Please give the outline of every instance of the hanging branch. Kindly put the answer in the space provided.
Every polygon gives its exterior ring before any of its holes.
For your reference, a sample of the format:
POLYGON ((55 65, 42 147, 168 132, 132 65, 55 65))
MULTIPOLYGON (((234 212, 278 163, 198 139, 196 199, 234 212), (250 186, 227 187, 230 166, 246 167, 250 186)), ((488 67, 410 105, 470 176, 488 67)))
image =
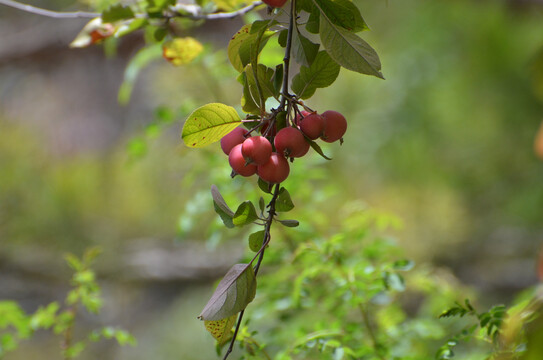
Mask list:
MULTIPOLYGON (((260 267, 263 260, 264 254, 265 249, 269 243, 271 239, 271 227, 275 213, 276 201, 279 195, 280 184, 276 184, 274 192, 272 198, 268 204, 269 208, 268 215, 265 225, 265 229, 264 240, 259 252, 255 257, 258 256, 258 261, 254 268, 255 278, 257 275, 260 267)), ((232 351, 234 346, 235 342, 243 317, 245 310, 242 310, 239 315, 234 332, 227 351, 224 356, 222 360, 226 360, 232 351)), ((254 257, 251 262, 254 261, 254 257)))
MULTIPOLYGON (((95 18, 101 16, 101 13, 80 11, 72 12, 62 12, 49 10, 22 3, 12 0, 0 0, 0 5, 4 5, 10 7, 26 12, 42 16, 61 19, 74 18, 95 18)), ((193 20, 214 20, 234 18, 245 14, 251 11, 257 7, 263 4, 261 1, 256 1, 251 4, 238 10, 231 12, 204 14, 200 14, 197 12, 190 14, 183 14, 175 12, 171 15, 164 15, 165 18, 184 17, 193 20)), ((136 17, 140 18, 147 17, 144 15, 136 17)))
POLYGON ((10 0, 0 0, 0 5, 4 5, 10 7, 23 11, 30 13, 47 17, 56 18, 93 18, 97 17, 101 15, 100 13, 79 11, 73 12, 59 12, 45 9, 26 4, 20 3, 16 1, 10 0))

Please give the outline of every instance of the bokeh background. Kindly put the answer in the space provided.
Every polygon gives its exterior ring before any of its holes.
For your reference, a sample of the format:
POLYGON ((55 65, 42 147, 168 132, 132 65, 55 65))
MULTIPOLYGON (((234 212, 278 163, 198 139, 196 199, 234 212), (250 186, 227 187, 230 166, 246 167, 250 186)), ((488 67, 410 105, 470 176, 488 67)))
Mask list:
MULTIPOLYGON (((49 19, 0 6, 0 300, 17 300, 26 310, 33 311, 41 304, 63 299, 71 273, 61 258, 66 251, 78 254, 92 245, 104 249, 96 265, 106 304, 101 316, 82 315, 88 327, 112 322, 130 330, 139 340, 138 348, 121 348, 111 344, 94 347, 83 359, 213 359, 213 341, 196 317, 210 295, 213 282, 246 252, 241 232, 224 231, 212 209, 209 187, 216 182, 229 202, 256 193, 256 180, 230 179, 227 161, 217 144, 199 151, 183 147, 179 134, 184 118, 194 107, 217 101, 232 105, 239 103, 241 89, 226 59, 225 48, 231 35, 243 24, 242 19, 210 22, 189 32, 206 44, 206 52, 194 63, 177 69, 150 53, 142 54, 143 34, 135 34, 120 41, 83 49, 67 48, 86 21, 49 19), (124 70, 136 54, 141 59, 124 70)), ((537 283, 536 262, 543 240, 543 164, 533 153, 533 140, 543 118, 543 2, 534 0, 487 1, 371 0, 357 2, 372 31, 361 34, 380 53, 385 81, 342 70, 336 83, 318 92, 307 104, 320 111, 334 109, 343 112, 350 123, 343 147, 333 144, 324 148, 334 159, 328 163, 314 154, 306 160, 318 173, 315 179, 306 179, 308 172, 293 167, 290 183, 300 191, 310 191, 327 205, 314 210, 333 224, 337 206, 354 199, 398 216, 404 225, 394 232, 407 256, 419 263, 445 268, 484 299, 483 303, 509 302, 519 291, 537 283)), ((53 359, 58 357, 57 341, 41 333, 6 359, 53 359)), ((51 9, 84 9, 87 4, 68 1, 39 1, 32 4, 51 9)), ((283 57, 272 43, 263 60, 275 64, 283 57)))

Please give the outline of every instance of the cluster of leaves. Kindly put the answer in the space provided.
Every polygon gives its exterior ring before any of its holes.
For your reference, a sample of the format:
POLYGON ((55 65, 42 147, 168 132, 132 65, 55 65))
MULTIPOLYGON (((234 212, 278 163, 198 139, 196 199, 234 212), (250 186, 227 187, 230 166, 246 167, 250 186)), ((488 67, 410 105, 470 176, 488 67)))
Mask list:
POLYGON ((456 302, 454 306, 441 313, 440 318, 448 318, 453 317, 460 318, 467 317, 476 321, 465 326, 460 332, 450 339, 436 352, 436 359, 450 359, 455 357, 454 348, 459 345, 461 341, 467 342, 471 340, 477 341, 490 347, 487 351, 486 359, 505 359, 509 360, 532 359, 540 357, 540 347, 538 343, 543 333, 540 319, 542 299, 540 288, 526 290, 512 306, 498 305, 493 306, 487 311, 478 313, 467 298, 463 304, 456 302))
POLYGON ((39 308, 33 314, 27 314, 15 301, 0 301, 0 358, 17 348, 20 341, 29 338, 38 330, 49 330, 62 338, 61 345, 61 351, 64 359, 76 358, 90 343, 99 341, 103 339, 115 339, 119 345, 135 345, 136 341, 133 336, 124 330, 108 326, 92 331, 83 339, 74 342, 73 335, 77 314, 80 307, 93 314, 98 314, 102 306, 102 301, 100 293, 100 288, 96 281, 95 273, 90 267, 93 260, 100 252, 97 248, 91 248, 85 252, 81 259, 71 254, 66 255, 66 261, 74 272, 71 281, 72 288, 67 295, 63 306, 56 301, 39 308))
MULTIPOLYGON (((402 306, 401 299, 407 296, 405 275, 413 271, 414 262, 402 258, 401 252, 392 238, 386 236, 381 229, 390 226, 396 222, 394 218, 367 208, 360 208, 347 213, 339 226, 343 229, 335 234, 323 234, 315 223, 304 223, 299 232, 280 234, 267 254, 269 272, 260 276, 259 289, 250 320, 259 332, 251 332, 245 323, 237 337, 245 359, 430 359, 428 345, 421 349, 421 344, 441 337, 444 332, 436 317, 426 317, 410 318, 407 309, 402 306)), ((436 297, 444 295, 443 289, 431 288, 436 297)), ((420 287, 413 284, 414 292, 418 292, 420 287)))

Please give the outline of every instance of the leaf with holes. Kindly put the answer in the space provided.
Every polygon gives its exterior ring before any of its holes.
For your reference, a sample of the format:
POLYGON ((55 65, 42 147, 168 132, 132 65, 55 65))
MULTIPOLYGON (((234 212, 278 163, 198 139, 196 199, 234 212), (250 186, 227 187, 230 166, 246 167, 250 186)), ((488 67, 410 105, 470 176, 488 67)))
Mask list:
POLYGON ((203 106, 195 110, 186 120, 182 130, 182 138, 185 144, 190 147, 203 147, 219 140, 235 128, 241 123, 241 119, 234 108, 220 103, 212 103, 203 106))
POLYGON ((253 268, 250 264, 236 264, 231 268, 219 283, 214 293, 198 317, 200 320, 215 321, 228 318, 236 314, 245 309, 248 304, 254 299, 256 292, 256 279, 253 268))

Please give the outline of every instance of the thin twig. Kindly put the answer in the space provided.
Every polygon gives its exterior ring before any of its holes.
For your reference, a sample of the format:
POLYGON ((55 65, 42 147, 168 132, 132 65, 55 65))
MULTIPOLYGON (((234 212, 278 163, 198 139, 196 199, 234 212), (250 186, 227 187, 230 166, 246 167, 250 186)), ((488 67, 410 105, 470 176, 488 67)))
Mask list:
MULTIPOLYGON (((80 11, 72 12, 62 12, 49 10, 22 3, 12 0, 0 0, 0 4, 30 13, 42 16, 54 18, 95 18, 101 16, 101 13, 80 11)), ((232 12, 228 12, 207 14, 188 14, 174 13, 174 15, 169 17, 182 17, 194 20, 214 20, 234 18, 245 14, 263 4, 261 1, 256 1, 251 4, 238 10, 232 12)), ((136 16, 139 17, 146 17, 144 16, 136 16)))
POLYGON ((4 5, 10 7, 26 12, 48 17, 55 18, 94 18, 100 16, 100 13, 79 11, 73 12, 59 12, 45 9, 26 4, 20 3, 16 1, 10 0, 0 0, 0 5, 4 5))
MULTIPOLYGON (((250 263, 251 265, 254 260, 258 255, 258 261, 254 268, 255 277, 257 276, 260 266, 263 260, 264 255, 264 251, 271 239, 270 231, 272 222, 275 215, 275 211, 276 201, 279 195, 280 184, 276 184, 274 192, 269 204, 268 216, 266 220, 265 228, 264 241, 261 247, 255 256, 250 263)), ((234 346, 237 335, 240 328, 244 313, 245 309, 240 312, 233 335, 226 353, 222 360, 226 360, 232 351, 234 346)))
POLYGON ((208 14, 192 14, 188 15, 182 14, 177 14, 174 16, 180 17, 184 17, 188 18, 192 20, 211 20, 228 19, 243 15, 249 12, 259 6, 263 4, 261 1, 256 1, 251 4, 238 10, 231 12, 218 13, 208 14))

